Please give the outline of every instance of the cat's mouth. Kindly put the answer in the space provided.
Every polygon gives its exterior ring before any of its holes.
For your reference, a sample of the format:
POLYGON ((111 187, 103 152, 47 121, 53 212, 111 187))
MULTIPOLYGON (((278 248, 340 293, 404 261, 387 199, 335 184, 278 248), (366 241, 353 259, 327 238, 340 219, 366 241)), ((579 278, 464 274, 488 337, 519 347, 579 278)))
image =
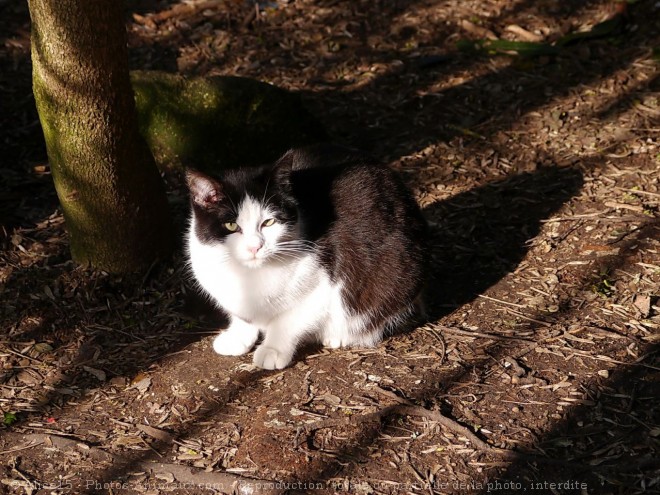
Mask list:
POLYGON ((261 251, 254 255, 249 255, 240 260, 243 265, 249 268, 258 268, 268 264, 272 265, 273 264, 286 263, 288 259, 296 256, 289 253, 279 253, 271 251, 261 251))
POLYGON ((265 259, 263 258, 252 258, 254 259, 243 260, 243 265, 249 268, 257 268, 261 266, 265 263, 265 259))
POLYGON ((246 256, 241 261, 243 265, 249 268, 257 268, 261 266, 267 262, 270 257, 268 252, 259 252, 258 253, 246 256))

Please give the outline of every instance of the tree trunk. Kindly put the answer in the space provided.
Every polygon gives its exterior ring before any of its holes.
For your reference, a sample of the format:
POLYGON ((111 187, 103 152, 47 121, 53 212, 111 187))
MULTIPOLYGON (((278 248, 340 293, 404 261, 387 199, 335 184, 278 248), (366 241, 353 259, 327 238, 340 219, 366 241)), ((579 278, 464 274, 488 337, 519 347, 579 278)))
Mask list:
POLYGON ((170 252, 172 247, 172 224, 163 184, 151 155, 138 132, 134 98, 129 78, 126 34, 122 10, 123 2, 116 0, 28 0, 32 24, 33 89, 47 148, 52 174, 69 233, 72 257, 76 262, 114 272, 127 272, 141 269, 170 252))

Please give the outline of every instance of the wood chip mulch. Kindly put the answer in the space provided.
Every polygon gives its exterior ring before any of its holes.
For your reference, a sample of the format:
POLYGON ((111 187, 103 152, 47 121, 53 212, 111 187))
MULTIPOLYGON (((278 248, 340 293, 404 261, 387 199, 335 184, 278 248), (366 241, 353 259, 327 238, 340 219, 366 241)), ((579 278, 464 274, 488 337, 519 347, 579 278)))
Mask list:
MULTIPOLYGON (((303 350, 292 367, 271 373, 253 368, 250 356, 231 358, 214 355, 210 343, 218 323, 190 286, 181 255, 141 276, 122 277, 79 269, 69 259, 65 226, 56 201, 30 87, 29 20, 26 4, 0 1, 0 92, 1 102, 0 230, 0 409, 4 424, 0 428, 0 494, 78 493, 146 494, 253 493, 465 494, 512 493, 646 494, 660 492, 660 398, 658 346, 660 331, 660 10, 657 2, 568 1, 506 2, 502 0, 338 1, 331 0, 215 1, 134 0, 126 3, 131 65, 197 75, 225 74, 257 78, 303 94, 306 104, 337 141, 366 149, 401 172, 413 190, 432 228, 433 257, 428 292, 429 321, 372 349, 303 350), (549 56, 462 51, 460 41, 503 40, 551 45, 571 33, 584 33, 619 14, 622 27, 603 36, 590 36, 549 56)), ((186 199, 172 179, 171 198, 183 229, 186 199)))

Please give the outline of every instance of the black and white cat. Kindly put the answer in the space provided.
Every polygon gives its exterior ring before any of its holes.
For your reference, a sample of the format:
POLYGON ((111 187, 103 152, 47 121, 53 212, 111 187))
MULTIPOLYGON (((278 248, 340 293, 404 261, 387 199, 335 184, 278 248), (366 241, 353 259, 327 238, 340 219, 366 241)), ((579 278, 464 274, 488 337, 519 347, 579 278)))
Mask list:
POLYGON ((265 337, 254 353, 253 364, 265 369, 281 369, 290 364, 299 343, 311 337, 332 348, 348 346, 373 346, 381 340, 384 334, 411 315, 422 290, 426 261, 426 224, 414 199, 394 172, 351 150, 331 145, 317 146, 289 151, 273 165, 225 171, 216 179, 191 169, 186 175, 193 207, 187 244, 190 266, 199 285, 230 317, 230 326, 215 338, 212 348, 221 355, 243 355, 252 349, 261 333, 265 337))

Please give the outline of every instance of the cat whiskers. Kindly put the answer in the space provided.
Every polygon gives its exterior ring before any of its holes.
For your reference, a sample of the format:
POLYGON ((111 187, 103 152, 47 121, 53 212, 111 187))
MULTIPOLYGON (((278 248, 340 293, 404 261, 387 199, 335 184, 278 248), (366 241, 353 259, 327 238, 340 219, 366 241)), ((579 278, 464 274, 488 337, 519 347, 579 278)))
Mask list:
POLYGON ((279 245, 272 248, 271 252, 275 253, 288 254, 298 254, 302 255, 309 254, 313 252, 313 248, 309 246, 303 246, 305 245, 297 246, 279 246, 279 245))
POLYGON ((313 241, 299 240, 282 241, 275 246, 267 248, 266 255, 269 257, 279 261, 284 261, 288 258, 308 254, 312 252, 317 245, 313 241))
POLYGON ((295 239, 287 241, 282 241, 277 244, 277 248, 286 248, 291 247, 305 249, 314 249, 318 247, 316 243, 312 241, 301 239, 295 239))
POLYGON ((265 253, 266 257, 280 261, 284 261, 289 258, 304 255, 309 254, 310 251, 306 250, 290 249, 280 249, 274 248, 269 250, 265 253))

